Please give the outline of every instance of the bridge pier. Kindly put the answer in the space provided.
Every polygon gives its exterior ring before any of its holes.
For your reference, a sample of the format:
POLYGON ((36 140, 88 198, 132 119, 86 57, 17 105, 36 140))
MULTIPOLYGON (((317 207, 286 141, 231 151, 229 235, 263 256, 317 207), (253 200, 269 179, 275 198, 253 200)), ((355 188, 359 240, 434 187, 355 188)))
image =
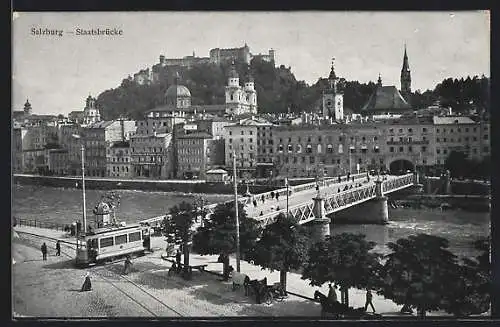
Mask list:
POLYGON ((313 197, 314 203, 313 213, 316 218, 311 222, 311 226, 313 229, 313 235, 315 239, 320 240, 324 239, 325 237, 330 235, 330 224, 331 220, 326 216, 325 205, 325 200, 319 193, 314 199, 313 197))

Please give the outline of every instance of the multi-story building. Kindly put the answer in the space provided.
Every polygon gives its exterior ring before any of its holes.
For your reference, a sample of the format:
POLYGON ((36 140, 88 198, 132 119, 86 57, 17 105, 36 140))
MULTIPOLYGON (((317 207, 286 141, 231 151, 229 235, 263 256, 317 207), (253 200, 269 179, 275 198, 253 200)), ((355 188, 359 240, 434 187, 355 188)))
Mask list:
POLYGON ((69 165, 69 153, 67 149, 58 148, 60 149, 52 149, 48 150, 48 156, 49 158, 48 167, 50 174, 59 175, 64 175, 68 174, 70 166, 69 165))
POLYGON ((385 155, 387 167, 392 171, 401 171, 412 170, 416 167, 420 167, 427 170, 436 164, 436 130, 431 117, 411 117, 411 118, 391 120, 386 122, 384 132, 385 143, 383 152, 385 155))
POLYGON ((132 173, 134 177, 161 178, 174 178, 173 171, 174 166, 173 157, 173 152, 172 133, 160 133, 154 132, 151 134, 138 133, 130 137, 131 160, 132 166, 132 173))
POLYGON ((233 152, 235 153, 237 162, 236 164, 238 175, 244 178, 250 178, 256 174, 257 164, 257 158, 261 159, 261 162, 266 162, 267 158, 262 152, 260 158, 258 153, 259 146, 257 142, 258 140, 262 148, 268 151, 270 147, 268 142, 271 135, 270 128, 271 124, 264 120, 253 117, 249 118, 243 119, 233 124, 226 125, 225 150, 225 163, 229 170, 233 168, 233 152), (258 136, 258 131, 262 133, 258 136), (266 127, 268 127, 266 136, 266 127))
POLYGON ((131 150, 129 141, 121 141, 113 143, 107 150, 107 176, 112 177, 129 177, 132 175, 132 171, 131 150))
POLYGON ((465 153, 469 159, 480 160, 490 155, 490 134, 489 123, 482 121, 476 122, 469 117, 463 116, 447 116, 445 117, 434 117, 433 121, 435 128, 436 135, 435 139, 436 145, 436 164, 442 167, 445 163, 446 159, 452 151, 465 153))
POLYGON ((205 179, 206 175, 206 171, 210 169, 211 157, 212 156, 211 149, 209 145, 213 136, 205 132, 200 132, 196 131, 189 133, 180 133, 180 135, 176 135, 177 172, 177 178, 196 178, 205 179))
POLYGON ((243 63, 250 64, 250 62, 252 57, 248 45, 245 43, 244 47, 238 48, 228 48, 224 49, 218 48, 211 49, 209 52, 210 61, 211 63, 220 64, 224 62, 238 61, 243 63))
POLYGON ((212 137, 208 142, 208 151, 210 154, 208 166, 213 167, 224 167, 225 163, 225 142, 224 138, 226 132, 224 127, 228 124, 228 120, 221 118, 210 118, 196 121, 197 126, 197 130, 201 132, 205 132, 211 135, 212 137))
POLYGON ((82 132, 85 149, 85 166, 88 176, 106 176, 107 170, 107 150, 114 142, 125 141, 129 137, 131 133, 135 132, 135 121, 115 120, 117 121, 103 121, 91 124, 83 128, 82 132))

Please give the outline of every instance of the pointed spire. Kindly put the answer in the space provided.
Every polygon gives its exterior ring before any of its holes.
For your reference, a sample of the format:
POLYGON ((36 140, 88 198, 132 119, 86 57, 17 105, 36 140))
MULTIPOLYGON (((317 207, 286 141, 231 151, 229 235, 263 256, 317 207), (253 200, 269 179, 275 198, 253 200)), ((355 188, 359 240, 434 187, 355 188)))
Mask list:
POLYGON ((334 66, 335 59, 333 56, 331 63, 331 71, 329 77, 330 80, 332 81, 336 79, 337 78, 335 73, 334 66))
POLYGON ((402 71, 410 71, 408 60, 407 52, 406 43, 404 45, 404 53, 403 62, 402 71))
POLYGON ((381 87, 382 85, 381 75, 379 72, 378 78, 377 85, 381 87))

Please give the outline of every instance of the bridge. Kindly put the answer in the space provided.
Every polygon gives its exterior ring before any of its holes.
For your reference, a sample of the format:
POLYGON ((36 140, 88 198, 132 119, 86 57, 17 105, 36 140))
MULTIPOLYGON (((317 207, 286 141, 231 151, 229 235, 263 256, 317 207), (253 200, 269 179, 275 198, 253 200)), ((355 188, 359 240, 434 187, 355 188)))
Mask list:
MULTIPOLYGON (((253 195, 241 196, 237 200, 244 205, 248 217, 258 220, 263 226, 273 222, 280 213, 286 213, 288 200, 288 213, 301 224, 312 223, 319 223, 320 230, 325 229, 330 220, 326 216, 369 201, 374 203, 375 207, 371 209, 370 222, 383 223, 388 220, 387 201, 385 195, 417 184, 417 175, 413 173, 399 176, 390 175, 378 176, 369 176, 365 173, 351 175, 349 179, 345 176, 333 178, 327 178, 319 184, 315 182, 281 188, 273 191, 253 195), (285 197, 288 191, 289 197, 285 197)), ((158 224, 166 216, 161 216, 141 221, 140 223, 158 224)), ((205 207, 208 216, 213 213, 217 203, 205 207)), ((324 230, 321 234, 328 233, 324 230)), ((233 202, 232 200, 224 203, 233 202)))

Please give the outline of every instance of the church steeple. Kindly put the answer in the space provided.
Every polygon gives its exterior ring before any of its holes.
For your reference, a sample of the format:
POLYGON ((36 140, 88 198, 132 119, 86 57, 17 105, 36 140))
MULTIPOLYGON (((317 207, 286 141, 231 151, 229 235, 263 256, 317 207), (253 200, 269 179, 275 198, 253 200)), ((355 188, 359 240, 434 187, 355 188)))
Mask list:
POLYGON ((380 72, 378 76, 377 86, 380 87, 382 86, 382 82, 381 75, 380 72))
POLYGON ((24 105, 24 111, 25 115, 31 115, 32 111, 32 109, 31 104, 30 104, 28 99, 27 99, 25 104, 24 105))
POLYGON ((401 94, 405 99, 408 103, 410 98, 411 92, 411 74, 409 65, 408 60, 406 45, 405 43, 404 50, 403 63, 401 71, 401 76, 400 80, 401 84, 401 94))

